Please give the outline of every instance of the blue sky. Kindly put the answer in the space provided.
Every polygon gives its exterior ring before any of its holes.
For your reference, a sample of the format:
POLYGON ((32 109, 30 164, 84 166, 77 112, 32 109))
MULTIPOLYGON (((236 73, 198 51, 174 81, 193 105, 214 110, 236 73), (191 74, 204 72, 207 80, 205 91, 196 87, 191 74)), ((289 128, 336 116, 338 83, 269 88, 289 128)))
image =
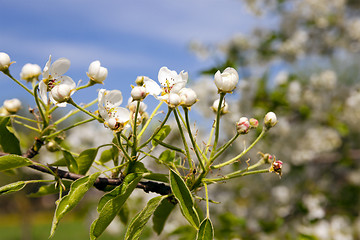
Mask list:
MULTIPOLYGON (((54 60, 61 57, 69 58, 72 64, 67 74, 77 82, 80 78, 87 82, 86 72, 90 63, 95 60, 100 60, 103 66, 108 67, 109 73, 104 86, 98 85, 75 95, 85 102, 97 98, 96 90, 102 87, 109 89, 120 89, 123 93, 126 100, 129 95, 131 85, 138 75, 145 75, 156 80, 158 71, 162 65, 177 71, 185 70, 189 72, 190 79, 195 79, 198 75, 199 71, 210 65, 211 61, 204 61, 199 59, 188 50, 188 45, 191 40, 197 40, 208 44, 222 42, 237 33, 248 33, 256 25, 265 24, 266 20, 262 19, 255 19, 245 8, 240 0, 200 0, 196 1, 186 0, 180 1, 152 0, 129 1, 109 0, 102 1, 86 0, 64 0, 58 1, 46 0, 27 0, 19 1, 2 1, 0 12, 1 31, 0 36, 0 50, 9 54, 12 60, 17 62, 11 66, 11 73, 18 78, 23 65, 29 62, 39 64, 42 69, 50 53, 54 60)), ((9 98, 17 97, 25 101, 32 100, 14 83, 1 73, 0 78, 0 102, 9 98)))

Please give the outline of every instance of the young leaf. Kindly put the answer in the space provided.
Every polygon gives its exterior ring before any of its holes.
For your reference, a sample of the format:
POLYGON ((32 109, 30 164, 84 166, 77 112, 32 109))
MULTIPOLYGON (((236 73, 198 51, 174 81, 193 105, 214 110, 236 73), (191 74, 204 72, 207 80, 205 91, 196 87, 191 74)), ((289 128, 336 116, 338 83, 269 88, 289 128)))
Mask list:
POLYGON ((80 153, 79 157, 76 159, 78 167, 78 171, 77 173, 84 175, 87 173, 95 159, 98 149, 96 148, 90 148, 92 149, 88 149, 80 153))
POLYGON ((16 182, 0 187, 0 195, 2 195, 9 194, 9 193, 18 191, 22 189, 26 186, 26 182, 24 181, 20 181, 16 182))
POLYGON ((79 179, 73 182, 71 185, 69 193, 65 196, 61 198, 57 205, 54 216, 51 231, 50 237, 52 237, 55 231, 59 221, 60 221, 62 217, 76 206, 83 197, 88 190, 92 187, 94 183, 101 173, 99 172, 93 174, 79 179))
MULTIPOLYGON (((31 197, 39 197, 51 194, 59 193, 59 188, 62 186, 57 186, 57 188, 55 183, 52 184, 46 185, 41 186, 38 190, 37 192, 31 193, 26 196, 31 197)), ((66 189, 64 190, 68 190, 69 189, 72 182, 72 181, 61 180, 66 189)))
MULTIPOLYGON (((160 130, 154 137, 157 141, 163 141, 169 134, 171 130, 171 127, 168 125, 164 125, 160 130)), ((153 146, 157 146, 159 144, 154 140, 152 140, 152 144, 153 146)))
POLYGON ((33 164, 32 161, 26 158, 16 155, 11 154, 9 155, 1 156, 0 159, 0 171, 3 171, 21 167, 26 166, 32 165, 33 164))
POLYGON ((179 203, 181 211, 184 216, 188 221, 194 228, 199 229, 199 226, 200 222, 199 217, 194 207, 194 201, 193 199, 190 191, 183 180, 177 173, 172 170, 170 170, 170 185, 173 193, 175 197, 179 203))
POLYGON ((155 232, 159 235, 160 235, 164 227, 166 221, 172 210, 175 208, 176 204, 170 202, 168 198, 164 198, 166 199, 163 199, 156 209, 153 215, 152 222, 153 220, 153 228, 155 232))
POLYGON ((78 171, 78 165, 75 159, 70 152, 69 152, 65 150, 62 151, 64 157, 65 163, 66 161, 66 166, 67 166, 70 172, 77 173, 78 171))
POLYGON ((168 164, 173 162, 175 158, 176 154, 176 152, 174 151, 172 151, 168 149, 166 150, 160 154, 159 158, 159 162, 162 163, 168 164))
POLYGON ((21 155, 20 143, 16 136, 14 135, 13 130, 10 124, 10 117, 6 117, 0 116, 0 144, 4 152, 14 154, 21 155))
POLYGON ((98 206, 99 217, 92 223, 90 231, 90 237, 92 240, 98 238, 104 231, 112 221, 119 212, 121 208, 136 187, 143 175, 134 174, 134 173, 126 176, 122 184, 110 192, 104 195, 100 200, 98 206))
POLYGON ((201 222, 200 227, 198 231, 196 240, 212 240, 214 237, 214 232, 212 223, 210 219, 208 218, 206 218, 201 222))
POLYGON ((107 149, 102 152, 100 157, 99 162, 104 163, 108 162, 114 158, 114 152, 113 148, 109 148, 111 149, 107 149))
POLYGON ((136 215, 130 224, 127 230, 125 237, 126 240, 138 240, 146 224, 154 212, 157 207, 158 207, 162 200, 166 198, 166 196, 159 196, 154 198, 153 198, 149 201, 144 209, 136 215))

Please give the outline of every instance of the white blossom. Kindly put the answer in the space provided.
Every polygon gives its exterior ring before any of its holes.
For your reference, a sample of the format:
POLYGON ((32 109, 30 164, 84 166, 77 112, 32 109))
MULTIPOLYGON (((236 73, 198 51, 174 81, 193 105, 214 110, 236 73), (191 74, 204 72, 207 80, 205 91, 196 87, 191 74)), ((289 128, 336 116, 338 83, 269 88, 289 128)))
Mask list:
POLYGON ((239 77, 237 72, 234 68, 228 67, 222 73, 218 70, 215 74, 214 78, 215 84, 220 92, 231 93, 235 88, 239 80, 239 77))
POLYGON ((28 63, 23 66, 21 71, 20 74, 20 78, 27 81, 31 81, 34 79, 38 80, 38 78, 41 74, 42 72, 40 66, 36 64, 35 64, 28 63))
POLYGON ((89 66, 89 68, 87 74, 88 76, 93 82, 103 84, 103 82, 106 78, 108 74, 108 72, 107 68, 101 66, 101 65, 100 61, 96 60, 97 61, 93 61, 89 66))
POLYGON ((189 88, 184 88, 180 90, 179 95, 181 99, 181 104, 179 104, 186 107, 190 107, 197 102, 197 96, 194 90, 189 88))
POLYGON ((13 114, 16 113, 19 109, 20 111, 21 105, 21 101, 19 99, 15 98, 12 99, 6 100, 5 100, 3 104, 3 106, 7 112, 11 113, 9 114, 13 114))
POLYGON ((76 86, 75 82, 70 77, 63 75, 70 67, 70 61, 65 58, 61 58, 57 60, 51 65, 51 54, 48 61, 45 66, 43 70, 43 78, 41 82, 40 80, 39 86, 40 96, 42 100, 46 103, 48 102, 47 92, 50 92, 49 95, 50 100, 55 104, 60 107, 66 107, 66 100, 74 93, 76 86), (65 85, 67 86, 57 87, 60 85, 65 85), (52 90, 55 88, 54 92, 52 90), (57 99, 61 101, 57 101, 57 99), (55 94, 55 96, 52 95, 55 94))
POLYGON ((117 90, 108 91, 105 89, 100 89, 98 95, 98 109, 101 117, 105 120, 104 125, 110 128, 110 129, 119 131, 123 129, 130 120, 130 113, 128 109, 121 107, 119 107, 123 100, 121 91, 117 90))
POLYGON ((0 71, 4 71, 8 69, 11 64, 11 61, 9 55, 3 52, 0 52, 0 71))

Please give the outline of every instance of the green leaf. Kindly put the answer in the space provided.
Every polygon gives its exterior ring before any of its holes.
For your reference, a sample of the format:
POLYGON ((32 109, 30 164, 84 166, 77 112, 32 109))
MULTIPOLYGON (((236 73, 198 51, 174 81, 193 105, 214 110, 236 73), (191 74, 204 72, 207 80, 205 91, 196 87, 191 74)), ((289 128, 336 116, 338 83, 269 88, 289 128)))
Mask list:
POLYGON ((127 204, 123 204, 123 206, 122 206, 118 215, 121 221, 124 225, 127 225, 128 224, 130 211, 128 206, 127 204))
MULTIPOLYGON (((44 185, 39 188, 37 192, 31 193, 26 196, 30 197, 39 197, 47 195, 59 193, 59 189, 60 187, 59 185, 54 183, 55 184, 44 185)), ((64 190, 68 190, 69 189, 72 182, 72 181, 61 180, 66 189, 64 190)))
POLYGON ((214 237, 214 232, 212 223, 210 219, 208 218, 206 218, 201 222, 200 227, 198 231, 196 240, 212 240, 214 237))
POLYGON ((163 174, 159 173, 146 173, 148 174, 144 175, 144 179, 152 180, 161 182, 165 183, 169 183, 168 175, 163 174))
POLYGON ((24 181, 20 181, 16 182, 0 187, 0 195, 3 195, 18 191, 22 189, 26 186, 27 183, 24 181))
POLYGON ((69 152, 65 150, 62 151, 64 157, 65 163, 66 161, 66 166, 67 166, 70 172, 77 173, 78 171, 78 165, 75 159, 70 152, 69 152))
POLYGON ((188 221, 194 228, 199 229, 199 226, 200 222, 199 217, 194 207, 194 201, 193 199, 190 191, 183 180, 182 177, 172 170, 170 170, 170 185, 173 193, 175 197, 179 203, 181 211, 184 216, 188 221))
POLYGON ((0 144, 4 152, 8 153, 13 154, 21 155, 20 143, 16 136, 14 135, 10 120, 10 117, 4 117, 0 116, 0 144))
POLYGON ((100 157, 99 162, 104 163, 108 162, 114 158, 114 152, 113 148, 109 148, 111 149, 107 149, 102 152, 100 157))
POLYGON ((173 162, 175 158, 176 154, 176 152, 174 151, 172 151, 168 149, 166 150, 160 154, 159 159, 160 162, 163 163, 168 164, 173 162))
POLYGON ((117 187, 110 192, 104 195, 100 200, 98 206, 99 217, 92 223, 90 231, 90 239, 97 239, 104 231, 112 221, 119 212, 121 208, 136 187, 138 183, 142 177, 142 175, 132 173, 126 176, 122 184, 117 187))
POLYGON ((154 212, 161 202, 167 196, 157 196, 159 197, 152 198, 147 204, 145 208, 134 217, 128 228, 125 237, 126 240, 132 239, 131 240, 138 240, 146 224, 154 212))
POLYGON ((156 140, 161 142, 162 141, 168 136, 171 130, 171 127, 168 125, 164 125, 156 135, 155 135, 153 141, 152 139, 152 144, 153 146, 157 146, 158 144, 154 139, 156 139, 156 140))
POLYGON ((152 222, 153 220, 153 228, 155 232, 159 235, 160 235, 164 227, 166 221, 168 217, 174 208, 175 208, 176 204, 172 203, 168 198, 164 198, 166 199, 163 199, 156 209, 153 215, 152 222))
POLYGON ((51 231, 50 237, 52 237, 54 233, 59 222, 63 216, 74 208, 80 201, 84 196, 87 191, 92 187, 94 183, 101 173, 97 172, 89 176, 86 176, 77 180, 72 183, 70 189, 69 193, 65 196, 61 198, 57 205, 54 216, 51 231))
POLYGON ((3 171, 21 167, 26 166, 32 165, 33 164, 32 161, 27 158, 17 155, 9 154, 11 155, 7 155, 0 157, 0 171, 3 171))
POLYGON ((92 149, 88 149, 80 153, 79 157, 76 159, 78 167, 78 174, 86 175, 91 166, 94 161, 97 154, 98 149, 96 148, 90 148, 92 149))

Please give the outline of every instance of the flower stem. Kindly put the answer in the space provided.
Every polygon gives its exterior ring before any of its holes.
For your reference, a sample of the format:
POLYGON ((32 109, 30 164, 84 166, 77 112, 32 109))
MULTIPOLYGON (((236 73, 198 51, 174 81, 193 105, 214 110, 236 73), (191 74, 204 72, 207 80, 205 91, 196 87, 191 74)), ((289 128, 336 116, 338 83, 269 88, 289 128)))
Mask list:
POLYGON ((178 126, 179 132, 183 142, 184 147, 186 152, 186 156, 188 160, 190 170, 191 168, 192 170, 192 162, 189 149, 186 141, 185 136, 183 132, 181 123, 179 117, 176 110, 175 112, 174 110, 174 115, 178 126))
POLYGON ((140 103, 140 101, 137 101, 137 105, 136 107, 135 114, 133 122, 133 143, 131 155, 134 161, 137 153, 137 141, 138 143, 137 136, 137 119, 139 111, 140 103))
POLYGON ((13 77, 10 73, 10 71, 4 71, 4 73, 19 85, 23 88, 29 93, 33 96, 34 96, 34 93, 28 88, 24 85, 18 80, 13 77))
POLYGON ((220 168, 227 165, 231 164, 235 162, 243 156, 251 149, 255 146, 258 141, 263 137, 266 131, 264 127, 262 131, 260 134, 257 138, 248 148, 244 149, 244 151, 235 157, 223 163, 213 166, 211 167, 214 169, 220 168))
POLYGON ((217 157, 218 157, 231 145, 240 135, 238 132, 234 137, 223 146, 219 149, 219 151, 214 155, 216 156, 212 156, 214 157, 210 159, 211 164, 210 165, 214 162, 217 157))
POLYGON ((46 137, 48 139, 52 138, 62 133, 63 132, 78 126, 92 121, 96 119, 90 118, 92 119, 83 120, 85 121, 78 122, 66 128, 60 130, 46 137))
POLYGON ((91 113, 85 109, 77 105, 72 99, 71 97, 68 101, 68 103, 69 103, 80 110, 81 111, 92 117, 100 122, 104 122, 104 120, 95 115, 91 113))
POLYGON ((196 143, 193 137, 192 132, 190 126, 188 112, 188 108, 184 107, 183 109, 185 113, 186 126, 188 131, 189 136, 194 149, 196 155, 198 159, 200 165, 203 171, 206 171, 204 164, 200 155, 198 151, 196 143))
POLYGON ((226 93, 222 93, 224 92, 220 93, 220 97, 219 102, 217 113, 215 131, 215 137, 212 150, 210 155, 210 159, 212 158, 216 151, 216 149, 219 137, 220 124, 220 120, 222 104, 223 101, 226 93))
MULTIPOLYGON (((54 124, 55 125, 57 125, 65 120, 79 112, 81 111, 78 108, 77 110, 73 110, 68 113, 68 114, 61 118, 57 120, 54 124)), ((85 105, 84 106, 83 108, 85 109, 90 106, 91 106, 97 102, 98 100, 96 99, 91 102, 85 105)))
POLYGON ((269 171, 269 169, 261 169, 259 170, 249 171, 238 173, 235 172, 231 174, 223 176, 224 177, 219 178, 207 179, 203 179, 203 182, 208 182, 208 184, 215 183, 217 182, 231 179, 241 177, 248 175, 263 173, 268 173, 269 171))
POLYGON ((160 125, 154 132, 151 137, 147 140, 139 147, 138 147, 137 151, 145 146, 155 137, 165 124, 169 117, 173 109, 172 108, 168 108, 168 111, 166 116, 165 117, 165 118, 160 125))
POLYGON ((141 138, 141 137, 149 125, 151 121, 163 103, 161 100, 160 102, 156 108, 154 110, 144 126, 143 127, 139 134, 138 135, 138 140, 142 139, 141 138))

